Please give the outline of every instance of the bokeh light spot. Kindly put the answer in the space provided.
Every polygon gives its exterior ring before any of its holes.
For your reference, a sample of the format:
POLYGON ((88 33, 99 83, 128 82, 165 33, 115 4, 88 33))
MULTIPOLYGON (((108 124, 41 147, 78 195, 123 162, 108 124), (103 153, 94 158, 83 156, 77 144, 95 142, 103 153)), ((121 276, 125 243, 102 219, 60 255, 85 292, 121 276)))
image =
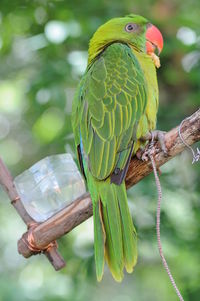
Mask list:
POLYGON ((49 90, 47 89, 41 89, 37 92, 36 97, 36 99, 39 104, 46 104, 50 99, 51 95, 49 90))
POLYGON ((84 73, 87 66, 87 63, 88 55, 86 51, 73 51, 69 53, 67 57, 68 62, 73 66, 73 70, 76 74, 80 75, 84 73))
POLYGON ((196 43, 197 39, 197 35, 196 35, 195 31, 188 27, 183 27, 179 28, 179 29, 177 33, 177 37, 183 44, 187 45, 191 45, 195 43, 196 43))
POLYGON ((3 160, 6 164, 10 165, 14 165, 18 163, 22 157, 22 149, 20 145, 16 140, 12 139, 7 139, 9 140, 3 140, 0 144, 0 153, 3 160))
POLYGON ((22 100, 23 100, 20 89, 20 87, 16 84, 12 82, 8 81, 3 81, 1 82, 0 83, 0 111, 6 112, 9 113, 18 112, 21 110, 23 102, 22 100))
POLYGON ((186 72, 190 72, 193 67, 197 66, 197 65, 200 60, 200 52, 198 51, 193 51, 185 55, 182 59, 182 64, 183 68, 186 72))
POLYGON ((45 29, 45 34, 48 40, 53 43, 58 44, 62 43, 68 36, 69 34, 69 30, 66 24, 66 23, 59 21, 50 21, 46 24, 45 29))
POLYGON ((56 108, 51 108, 47 110, 38 118, 38 119, 34 125, 33 128, 33 132, 38 139, 42 142, 47 143, 51 142, 60 132, 61 131, 64 124, 64 113, 60 110, 56 108))

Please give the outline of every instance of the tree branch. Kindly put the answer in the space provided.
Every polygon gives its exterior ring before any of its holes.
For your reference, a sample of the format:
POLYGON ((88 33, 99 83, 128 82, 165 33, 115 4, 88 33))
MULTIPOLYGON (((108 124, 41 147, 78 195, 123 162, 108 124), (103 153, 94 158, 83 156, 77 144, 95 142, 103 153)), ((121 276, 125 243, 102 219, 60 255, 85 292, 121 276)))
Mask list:
MULTIPOLYGON (((32 233, 36 247, 41 249, 48 245, 52 241, 59 238, 70 231, 85 220, 92 216, 92 204, 89 193, 86 193, 85 195, 78 199, 58 213, 46 221, 34 228, 32 233)), ((183 151, 187 147, 183 143, 179 136, 179 127, 177 127, 165 134, 165 141, 168 152, 166 157, 161 150, 155 155, 156 166, 159 167, 183 151)), ((200 109, 183 121, 181 129, 181 133, 184 140, 189 146, 200 140, 200 109)), ((130 163, 126 179, 126 186, 129 188, 134 185, 152 172, 152 167, 150 161, 146 162, 143 162, 135 157, 133 157, 130 163)), ((32 256, 32 253, 25 243, 28 237, 28 233, 25 233, 22 238, 18 242, 18 249, 19 253, 26 257, 32 256)))
MULTIPOLYGON (((179 125, 165 134, 165 142, 168 152, 166 157, 161 149, 155 157, 156 166, 159 167, 161 166, 182 152, 187 146, 183 143, 179 136, 179 125)), ((181 129, 181 134, 185 142, 189 145, 191 145, 199 141, 200 141, 200 109, 183 121, 181 129)), ((134 185, 152 172, 152 166, 150 161, 146 162, 141 161, 134 157, 130 162, 129 169, 127 174, 126 181, 127 189, 134 185)))

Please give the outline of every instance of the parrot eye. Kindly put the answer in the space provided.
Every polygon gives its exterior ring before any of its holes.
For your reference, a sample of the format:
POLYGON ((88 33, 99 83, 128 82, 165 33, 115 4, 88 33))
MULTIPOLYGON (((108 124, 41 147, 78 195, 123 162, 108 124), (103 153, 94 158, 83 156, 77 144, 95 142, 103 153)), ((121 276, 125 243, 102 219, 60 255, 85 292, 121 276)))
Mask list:
POLYGON ((125 31, 129 32, 133 32, 139 29, 138 28, 139 26, 137 24, 133 23, 128 23, 125 27, 125 31))

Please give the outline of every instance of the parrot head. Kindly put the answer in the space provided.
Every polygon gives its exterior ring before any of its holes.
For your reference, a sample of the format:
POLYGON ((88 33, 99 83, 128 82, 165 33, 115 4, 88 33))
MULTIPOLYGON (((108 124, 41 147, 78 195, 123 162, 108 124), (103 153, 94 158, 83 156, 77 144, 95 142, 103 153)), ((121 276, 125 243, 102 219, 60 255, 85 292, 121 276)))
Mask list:
POLYGON ((162 35, 156 26, 152 25, 148 20, 141 16, 132 14, 121 18, 114 18, 110 20, 98 28, 90 41, 89 50, 89 63, 109 45, 115 42, 120 42, 128 44, 132 46, 136 51, 141 52, 145 52, 151 56, 156 66, 159 67, 159 59, 155 52, 159 55, 162 50, 163 46, 163 39, 162 35))

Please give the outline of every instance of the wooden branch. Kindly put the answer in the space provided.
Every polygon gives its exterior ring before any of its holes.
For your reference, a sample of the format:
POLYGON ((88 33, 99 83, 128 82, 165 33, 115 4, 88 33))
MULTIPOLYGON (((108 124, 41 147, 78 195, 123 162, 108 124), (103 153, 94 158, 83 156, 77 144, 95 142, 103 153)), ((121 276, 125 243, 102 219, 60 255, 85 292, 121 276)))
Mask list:
MULTIPOLYGON (((156 166, 159 167, 161 166, 182 152, 187 146, 183 143, 179 136, 179 125, 165 134, 165 142, 168 153, 166 157, 161 150, 155 157, 156 166)), ((199 141, 200 141, 200 109, 183 121, 181 128, 181 134, 185 142, 189 145, 191 145, 199 141)), ((130 163, 128 172, 126 178, 126 183, 127 189, 134 185, 152 172, 152 166, 150 161, 146 162, 141 161, 136 159, 138 158, 133 158, 130 163)), ((192 157, 191 160, 192 162, 192 157)))
MULTIPOLYGON (((50 218, 46 221, 41 224, 33 230, 34 241, 38 248, 43 248, 48 240, 47 244, 69 232, 74 228, 87 219, 92 215, 92 204, 90 194, 86 192, 82 197, 77 199, 70 205, 50 218)), ((31 256, 30 250, 26 247, 26 243, 24 243, 27 239, 28 233, 26 232, 23 236, 18 242, 18 250, 20 254, 27 258, 31 256)))
MULTIPOLYGON (((35 221, 32 219, 26 211, 18 195, 10 173, 7 168, 3 162, 1 158, 0 159, 0 184, 1 184, 8 195, 10 199, 12 204, 27 226, 28 227, 32 224, 36 225, 35 221)), ((44 253, 55 269, 56 270, 62 269, 65 265, 65 262, 61 255, 58 253, 56 245, 52 245, 52 247, 46 249, 45 247, 49 245, 47 244, 48 245, 44 246, 43 245, 44 253)), ((34 251, 28 248, 29 245, 28 238, 26 235, 26 240, 23 241, 24 247, 29 252, 29 256, 34 255, 40 253, 40 250, 34 251)), ((25 234, 30 233, 29 231, 25 234)))
MULTIPOLYGON (((50 248, 46 248, 49 244, 70 231, 75 227, 91 216, 92 216, 92 203, 89 193, 87 193, 81 197, 46 221, 31 228, 31 231, 26 232, 18 242, 18 252, 27 258, 40 252, 37 250, 42 250, 56 270, 60 269, 66 264, 58 252, 55 245, 50 248), (31 250, 29 243, 29 236, 31 233, 36 251, 31 250)), ((32 218, 27 213, 16 191, 12 178, 6 167, 0 158, 0 183, 2 184, 10 199, 12 204, 27 225, 28 226, 34 222, 32 218)), ((156 166, 159 167, 183 151, 186 147, 179 136, 179 127, 177 127, 165 134, 165 141, 168 152, 166 157, 161 150, 155 155, 156 166)), ((182 136, 187 144, 191 145, 200 140, 200 109, 182 122, 181 132, 182 136)), ((150 162, 143 162, 134 157, 130 163, 126 179, 126 186, 129 188, 134 185, 146 176, 152 172, 152 167, 150 162)))
MULTIPOLYGON (((70 205, 43 223, 37 226, 33 231, 34 240, 38 248, 42 248, 52 241, 59 238, 70 231, 75 227, 91 216, 92 216, 92 204, 89 193, 88 193, 75 201, 70 205)), ((156 166, 159 167, 183 151, 186 147, 181 140, 178 133, 179 126, 166 133, 165 138, 166 145, 168 152, 167 156, 164 156, 163 152, 160 150, 155 157, 156 166)), ((187 144, 191 145, 200 140, 200 109, 184 121, 181 128, 181 134, 187 144)), ((150 162, 143 162, 134 157, 131 161, 126 179, 127 189, 134 185, 146 176, 152 172, 152 167, 150 162)), ((19 253, 26 257, 28 257, 32 255, 30 251, 23 242, 27 240, 27 233, 25 233, 18 243, 18 247, 19 253)))

